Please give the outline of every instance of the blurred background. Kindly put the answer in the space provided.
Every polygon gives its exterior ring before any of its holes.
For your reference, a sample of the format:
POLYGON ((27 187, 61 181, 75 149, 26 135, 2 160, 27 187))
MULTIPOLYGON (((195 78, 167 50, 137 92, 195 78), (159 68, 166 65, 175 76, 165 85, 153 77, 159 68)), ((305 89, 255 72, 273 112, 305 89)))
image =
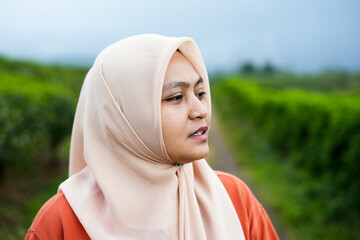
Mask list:
POLYGON ((67 178, 69 141, 74 113, 82 81, 98 53, 108 45, 129 36, 144 33, 154 33, 172 36, 190 36, 196 41, 203 55, 211 80, 216 130, 215 138, 223 142, 211 140, 211 146, 224 144, 228 147, 226 151, 211 152, 208 161, 216 168, 229 169, 248 183, 267 210, 282 239, 359 239, 360 213, 360 97, 360 2, 355 0, 311 1, 260 0, 214 1, 159 1, 79 0, 49 1, 2 0, 0 4, 0 232, 0 239, 23 239, 35 215, 43 203, 56 193, 58 185, 67 178), (229 161, 222 161, 227 154, 231 156, 229 161))

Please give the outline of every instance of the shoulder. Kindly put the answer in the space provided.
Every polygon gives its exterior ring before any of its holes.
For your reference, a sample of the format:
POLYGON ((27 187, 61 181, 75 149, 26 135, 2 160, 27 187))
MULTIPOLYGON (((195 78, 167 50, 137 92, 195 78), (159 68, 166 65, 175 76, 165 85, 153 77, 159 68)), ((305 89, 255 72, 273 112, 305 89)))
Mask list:
POLYGON ((50 227, 53 232, 58 234, 62 232, 61 228, 62 228, 61 222, 62 214, 63 209, 66 211, 69 207, 65 197, 61 191, 55 195, 46 202, 41 208, 37 214, 32 224, 29 229, 28 234, 25 239, 46 239, 47 233, 50 227))
POLYGON ((250 200, 249 197, 253 197, 253 194, 248 186, 242 180, 235 176, 231 174, 225 172, 219 171, 215 171, 216 174, 219 178, 223 184, 228 193, 232 199, 235 198, 234 200, 239 200, 238 197, 242 197, 241 201, 250 200))
POLYGON ((258 201, 248 186, 242 180, 235 176, 231 174, 224 172, 219 171, 215 171, 220 180, 223 184, 231 199, 238 214, 242 214, 242 217, 247 217, 247 218, 251 217, 252 213, 254 209, 252 208, 262 208, 261 204, 258 201))
POLYGON ((69 233, 73 237, 80 235, 83 236, 87 236, 86 233, 62 192, 59 192, 47 201, 41 208, 37 214, 32 224, 29 229, 28 233, 25 239, 71 239, 69 233))
POLYGON ((215 172, 223 184, 233 204, 242 226, 246 239, 278 239, 277 235, 269 218, 265 210, 254 195, 248 186, 241 180, 237 177, 231 174, 219 171, 215 171, 215 172))
POLYGON ((226 184, 229 188, 230 187, 234 185, 241 187, 247 187, 245 183, 242 180, 235 176, 229 173, 224 172, 215 170, 215 172, 216 174, 224 185, 226 184))
POLYGON ((41 224, 45 221, 51 220, 53 221, 59 219, 62 215, 63 213, 68 212, 69 208, 71 209, 63 193, 59 192, 47 201, 41 208, 37 214, 31 227, 32 228, 37 226, 41 224))

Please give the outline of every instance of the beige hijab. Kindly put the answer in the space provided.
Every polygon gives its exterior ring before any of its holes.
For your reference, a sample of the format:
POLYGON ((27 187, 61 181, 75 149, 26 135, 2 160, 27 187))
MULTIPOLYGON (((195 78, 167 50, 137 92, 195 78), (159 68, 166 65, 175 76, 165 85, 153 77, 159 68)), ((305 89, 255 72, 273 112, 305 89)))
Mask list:
POLYGON ((242 228, 228 194, 219 179, 204 159, 180 166, 173 166, 164 146, 161 125, 161 98, 163 82, 169 61, 178 48, 193 65, 195 69, 204 80, 204 87, 209 89, 208 76, 200 53, 194 41, 187 37, 173 38, 150 34, 133 36, 120 41, 108 47, 100 53, 85 79, 78 104, 72 133, 70 157, 70 177, 58 187, 63 193, 91 239, 178 239, 183 240, 222 239, 244 239, 242 228))

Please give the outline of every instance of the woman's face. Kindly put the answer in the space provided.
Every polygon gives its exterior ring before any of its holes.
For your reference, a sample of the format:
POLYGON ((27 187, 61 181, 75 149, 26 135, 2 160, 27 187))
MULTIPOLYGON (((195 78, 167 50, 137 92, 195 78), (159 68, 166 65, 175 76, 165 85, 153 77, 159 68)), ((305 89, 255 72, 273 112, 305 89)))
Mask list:
POLYGON ((162 127, 162 133, 166 149, 170 157, 174 163, 188 163, 206 157, 209 151, 207 139, 208 137, 208 128, 210 124, 210 100, 209 89, 205 89, 202 80, 189 61, 180 53, 176 51, 169 64, 165 77, 162 93, 161 111, 162 127))

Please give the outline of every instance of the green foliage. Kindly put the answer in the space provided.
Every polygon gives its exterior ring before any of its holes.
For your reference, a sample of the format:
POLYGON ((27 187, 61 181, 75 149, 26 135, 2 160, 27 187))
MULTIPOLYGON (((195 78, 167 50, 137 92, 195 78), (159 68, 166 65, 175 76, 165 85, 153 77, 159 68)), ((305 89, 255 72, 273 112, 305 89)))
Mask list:
MULTIPOLYGON (((227 116, 226 122, 235 122, 231 126, 245 126, 244 122, 253 126, 266 140, 271 148, 275 150, 280 157, 275 159, 297 180, 293 190, 294 202, 282 200, 281 212, 286 219, 294 225, 306 222, 310 224, 317 225, 339 222, 349 226, 355 226, 360 216, 360 207, 358 199, 360 199, 360 179, 356 176, 360 169, 360 112, 360 97, 356 95, 348 95, 336 93, 327 94, 313 93, 291 89, 281 91, 262 87, 249 81, 240 81, 237 77, 216 84, 213 92, 214 102, 223 116, 227 116)), ((268 155, 264 155, 260 168, 271 160, 268 155)), ((236 130, 231 134, 236 134, 236 130)))
POLYGON ((71 129, 75 105, 75 99, 68 94, 52 91, 48 91, 37 88, 36 96, 32 96, 22 93, 11 93, 0 90, 0 124, 2 127, 0 138, 0 164, 3 174, 10 169, 15 169, 19 170, 19 167, 25 167, 46 158, 52 158, 53 150, 62 139, 70 133, 71 129))
POLYGON ((261 86, 278 90, 292 88, 301 89, 309 91, 324 92, 345 92, 349 94, 360 94, 360 73, 351 74, 344 72, 324 72, 320 74, 316 75, 297 75, 289 73, 279 72, 270 73, 265 71, 266 65, 261 73, 249 75, 243 75, 243 77, 235 76, 234 77, 243 81, 256 83, 261 86))
POLYGON ((69 150, 69 141, 75 108, 81 85, 86 73, 86 69, 54 66, 47 66, 21 61, 10 61, 0 57, 0 185, 2 190, 0 194, 0 239, 20 239, 24 237, 35 215, 43 203, 56 193, 59 183, 66 179, 69 150))
POLYGON ((248 76, 251 75, 255 76, 260 75, 265 75, 270 76, 278 72, 278 69, 270 62, 269 61, 265 62, 263 66, 258 66, 253 63, 254 62, 249 61, 245 61, 240 65, 238 69, 238 73, 241 74, 248 76))
MULTIPOLYGON (((67 177, 67 163, 68 155, 64 156, 58 155, 62 159, 61 164, 55 169, 43 171, 40 170, 36 172, 27 173, 16 177, 15 181, 8 182, 7 186, 3 187, 0 196, 0 239, 23 239, 27 232, 35 216, 42 205, 56 193, 60 182, 63 182, 67 177)), ((60 150, 68 153, 69 142, 67 137, 64 142, 60 144, 59 149, 60 150)))
MULTIPOLYGON (((19 61, 9 60, 5 58, 0 57, 0 73, 5 74, 9 74, 13 76, 12 80, 13 82, 16 78, 23 79, 35 79, 40 83, 52 83, 59 84, 73 92, 74 96, 78 97, 82 82, 89 68, 80 68, 60 66, 48 66, 30 62, 24 61, 19 61)), ((1 85, 5 84, 2 77, 0 77, 0 83, 1 85)), ((10 85, 10 82, 6 83, 10 85)), ((18 88, 21 85, 17 85, 18 88)))
POLYGON ((16 64, 10 62, 6 65, 6 61, 2 60, 2 64, 0 68, 0 124, 1 128, 0 137, 0 182, 6 180, 6 175, 23 173, 23 172, 37 169, 36 165, 49 165, 56 164, 56 159, 55 155, 56 148, 62 140, 70 134, 77 98, 76 94, 77 90, 71 89, 71 85, 80 85, 78 80, 76 84, 72 84, 66 85, 60 82, 39 80, 37 76, 41 75, 45 67, 35 65, 35 68, 25 68, 25 62, 22 67, 15 68, 16 64))
POLYGON ((266 62, 262 69, 262 73, 267 74, 274 74, 276 71, 276 69, 274 65, 270 62, 266 62))
POLYGON ((252 74, 256 72, 257 71, 253 63, 249 61, 248 61, 244 63, 243 63, 240 69, 240 72, 244 74, 252 74))

